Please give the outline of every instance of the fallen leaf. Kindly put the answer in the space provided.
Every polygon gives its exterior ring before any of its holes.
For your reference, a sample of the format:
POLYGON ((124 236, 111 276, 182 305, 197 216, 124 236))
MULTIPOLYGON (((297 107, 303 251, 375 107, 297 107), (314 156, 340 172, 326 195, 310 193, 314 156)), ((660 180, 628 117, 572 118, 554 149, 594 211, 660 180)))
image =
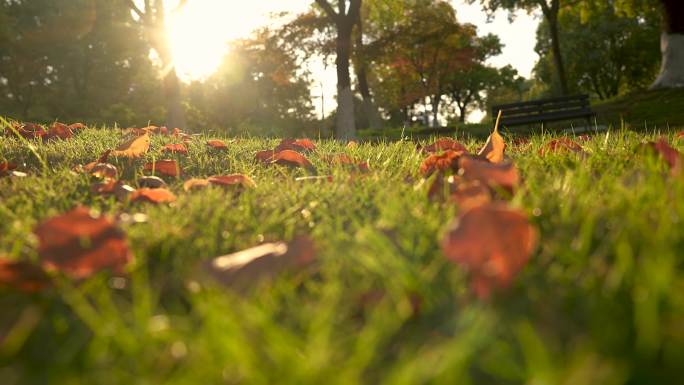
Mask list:
POLYGON ((156 189, 154 188, 165 188, 167 185, 165 181, 158 177, 154 176, 145 176, 138 178, 137 183, 139 187, 156 189))
POLYGON ((130 196, 130 202, 146 202, 158 204, 159 203, 171 203, 176 201, 176 197, 171 191, 162 188, 156 189, 142 188, 134 191, 130 196))
POLYGON ((205 188, 209 186, 209 181, 206 179, 189 179, 191 180, 187 180, 184 184, 184 190, 187 191, 201 189, 205 188))
POLYGON ((207 143, 208 146, 214 149, 221 150, 225 150, 228 148, 225 142, 224 142, 220 140, 208 140, 207 143))
POLYGON ((84 207, 78 207, 67 213, 50 218, 37 226, 35 233, 39 240, 38 252, 42 266, 46 269, 59 271, 74 279, 81 279, 86 278, 102 270, 110 269, 117 273, 121 273, 125 267, 132 261, 133 257, 129 249, 125 235, 112 221, 104 217, 92 215, 89 209, 84 207))
POLYGON ((144 165, 144 170, 172 177, 176 177, 182 174, 182 170, 178 164, 175 160, 158 160, 155 162, 148 163, 144 165))
POLYGON ((567 152, 579 153, 584 151, 582 146, 578 143, 566 137, 561 137, 563 138, 554 139, 546 143, 539 151, 539 156, 544 156, 548 154, 548 153, 567 152))
POLYGON ((445 172, 451 171, 456 172, 458 169, 458 164, 459 160, 465 153, 461 151, 446 150, 445 152, 428 156, 421 164, 420 169, 421 174, 426 177, 438 172, 447 173, 445 172))
POLYGON ((298 182, 333 182, 333 176, 329 175, 327 176, 311 176, 299 177, 295 178, 295 181, 298 182))
POLYGON ((475 180, 473 181, 460 181, 462 182, 452 184, 453 188, 451 190, 450 199, 458 205, 462 212, 472 208, 485 205, 492 202, 492 194, 490 189, 479 181, 475 180))
POLYGON ((26 139, 32 139, 41 138, 47 134, 47 132, 44 127, 38 124, 32 123, 13 123, 11 129, 10 127, 6 128, 6 135, 13 136, 15 135, 15 129, 18 134, 26 139))
POLYGON ((352 149, 358 147, 358 142, 351 140, 353 141, 349 141, 346 146, 347 148, 352 149))
POLYGON ((275 149, 275 153, 280 152, 285 150, 289 150, 299 152, 307 152, 315 150, 316 146, 311 140, 307 139, 299 139, 295 140, 289 139, 283 139, 279 145, 275 149))
POLYGON ((170 153, 175 153, 187 155, 188 154, 188 150, 184 144, 166 144, 162 149, 163 152, 170 153))
POLYGON ((72 129, 68 126, 62 123, 55 122, 49 128, 45 137, 48 140, 58 139, 65 140, 70 139, 73 135, 72 129))
POLYGON ((292 167, 299 167, 304 168, 313 173, 316 171, 314 167, 306 157, 299 153, 295 151, 289 150, 284 150, 275 154, 271 159, 271 163, 292 167))
POLYGON ((0 287, 5 287, 29 293, 34 293, 39 292, 51 286, 51 281, 49 275, 40 267, 30 262, 10 260, 5 258, 0 258, 0 287))
POLYGON ((93 176, 97 178, 104 179, 116 179, 118 175, 118 171, 115 165, 107 163, 99 163, 90 168, 89 173, 93 176))
POLYGON ((476 207, 466 211, 457 219, 450 226, 442 241, 442 251, 448 259, 461 266, 470 274, 471 287, 477 296, 483 299, 488 298, 494 289, 508 287, 518 273, 528 262, 538 242, 538 233, 524 212, 495 204, 490 204, 476 207))
POLYGON ((308 236, 301 236, 288 243, 281 242, 273 243, 268 243, 232 254, 215 258, 204 265, 205 269, 220 283, 233 288, 245 288, 265 278, 272 278, 283 272, 301 269, 313 263, 316 257, 314 242, 308 236))
POLYGON ((671 170, 679 170, 682 166, 682 154, 677 150, 671 146, 669 144, 664 138, 660 138, 657 142, 652 142, 647 145, 649 146, 665 160, 671 170))
POLYGON ((11 171, 16 169, 17 165, 8 161, 4 161, 0 162, 0 177, 9 175, 11 171))
POLYGON ((73 123, 67 126, 73 131, 76 131, 85 129, 87 128, 85 124, 81 123, 73 123))
POLYGON ((89 163, 82 167, 82 171, 84 171, 90 173, 93 169, 93 168, 99 164, 103 163, 107 163, 108 158, 112 151, 110 150, 106 150, 96 161, 92 162, 89 163))
POLYGON ((684 137, 684 131, 681 131, 675 134, 675 139, 678 140, 684 137))
POLYGON ((238 185, 245 188, 255 188, 256 184, 253 179, 246 175, 240 174, 231 174, 233 175, 219 176, 212 176, 207 179, 210 184, 222 186, 234 186, 238 185))
POLYGON ((475 180, 480 182, 491 188, 502 188, 513 193, 520 183, 520 176, 517 169, 514 164, 510 162, 504 163, 490 163, 486 161, 480 160, 470 156, 462 156, 459 162, 459 174, 468 180, 475 180))
POLYGON ((484 147, 479 151, 478 155, 484 157, 492 163, 500 163, 504 161, 504 157, 506 146, 505 142, 502 136, 499 134, 498 129, 500 118, 501 112, 498 119, 493 133, 489 137, 484 147))
POLYGON ((260 151, 256 153, 255 158, 259 161, 265 163, 271 163, 275 155, 275 151, 271 150, 263 150, 265 151, 260 151))
POLYGON ((441 138, 432 144, 421 148, 419 148, 422 152, 433 153, 451 150, 451 151, 462 152, 467 153, 468 151, 466 147, 459 142, 451 138, 441 138))
POLYGON ((362 172, 370 172, 369 167, 367 163, 358 161, 350 156, 345 154, 335 154, 330 156, 324 157, 327 162, 333 164, 346 167, 353 170, 355 169, 362 172))
POLYGON ((150 137, 148 132, 143 133, 145 134, 133 138, 117 147, 114 151, 110 152, 112 156, 117 157, 138 158, 143 156, 149 150, 150 144, 150 137))

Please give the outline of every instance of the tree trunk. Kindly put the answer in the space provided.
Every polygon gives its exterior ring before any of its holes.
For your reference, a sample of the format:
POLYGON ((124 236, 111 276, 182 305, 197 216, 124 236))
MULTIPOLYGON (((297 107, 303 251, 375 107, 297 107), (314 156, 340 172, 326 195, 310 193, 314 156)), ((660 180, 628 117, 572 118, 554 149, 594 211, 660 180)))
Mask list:
POLYGON ((651 89, 684 87, 684 3, 680 0, 661 0, 664 18, 664 30, 661 36, 661 42, 662 62, 659 76, 651 87, 651 89))
POLYGON ((354 113, 354 105, 353 94, 351 89, 350 66, 350 56, 352 24, 342 22, 337 25, 338 33, 336 44, 336 65, 338 82, 337 87, 338 94, 337 96, 338 102, 336 135, 338 139, 347 141, 355 139, 356 131, 354 113))
POLYGON ((466 122, 466 107, 465 105, 461 106, 462 105, 458 104, 459 112, 459 121, 460 123, 465 124, 466 122))
POLYGON ((436 94, 438 95, 433 95, 431 98, 432 111, 433 117, 433 122, 432 126, 435 128, 439 127, 438 125, 439 107, 441 100, 441 94, 436 94))
POLYGON ((176 72, 175 67, 172 67, 163 79, 163 89, 167 110, 166 125, 169 129, 178 128, 182 130, 186 128, 185 112, 182 103, 180 88, 180 82, 176 72))
POLYGON ((358 81, 359 91, 363 99, 363 110, 368 119, 368 122, 371 129, 382 129, 382 121, 369 89, 368 76, 368 66, 366 58, 364 54, 363 39, 363 21, 360 12, 357 21, 357 29, 355 46, 356 50, 356 60, 355 71, 358 81))
POLYGON ((552 48, 552 52, 561 94, 564 96, 568 94, 568 87, 564 63, 562 56, 559 35, 558 14, 556 10, 556 13, 551 13, 547 14, 547 19, 549 26, 552 48))

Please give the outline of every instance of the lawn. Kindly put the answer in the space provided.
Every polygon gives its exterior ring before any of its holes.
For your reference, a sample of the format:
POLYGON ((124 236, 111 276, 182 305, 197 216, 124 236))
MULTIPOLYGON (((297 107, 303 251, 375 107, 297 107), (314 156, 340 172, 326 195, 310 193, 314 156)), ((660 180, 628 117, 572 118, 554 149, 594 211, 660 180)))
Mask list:
MULTIPOLYGON (((53 273, 53 288, 29 294, 8 287, 0 288, 0 382, 4 384, 632 384, 667 384, 682 381, 684 356, 684 176, 671 173, 662 158, 642 149, 640 143, 657 140, 660 134, 613 131, 580 141, 583 151, 538 152, 552 137, 535 135, 528 144, 509 145, 508 152, 524 181, 506 204, 525 212, 539 233, 539 246, 511 284, 482 299, 473 293, 467 271, 446 258, 439 244, 459 211, 458 205, 427 198, 432 179, 424 181, 418 169, 425 156, 409 141, 384 142, 348 147, 332 141, 316 141, 316 150, 306 155, 323 179, 296 181, 310 171, 260 163, 254 153, 275 147, 280 140, 199 135, 187 143, 189 155, 162 155, 161 147, 178 141, 169 136, 153 135, 150 151, 141 160, 110 159, 126 182, 134 186, 146 162, 168 156, 179 161, 184 175, 164 178, 178 198, 173 204, 133 203, 91 192, 92 177, 72 169, 87 164, 125 140, 120 130, 88 128, 69 139, 41 143, 0 136, 0 159, 14 162, 27 177, 0 177, 0 256, 37 262, 39 251, 34 229, 44 220, 83 205, 118 220, 136 260, 121 274, 102 272, 82 281, 53 273), (287 241, 305 233, 316 244, 315 262, 305 268, 283 271, 242 288, 227 287, 206 274, 201 266, 211 259, 268 242, 287 241), (238 193, 217 188, 186 192, 182 186, 187 179, 237 173, 249 175, 257 185, 238 193), (326 161, 326 155, 344 153, 368 164, 370 172, 362 173, 326 161), (204 144, 210 139, 223 139, 228 145, 225 151, 214 150, 204 144)), ((476 150, 483 142, 461 138, 466 147, 476 150)), ((676 148, 684 148, 670 133, 662 135, 676 148)))

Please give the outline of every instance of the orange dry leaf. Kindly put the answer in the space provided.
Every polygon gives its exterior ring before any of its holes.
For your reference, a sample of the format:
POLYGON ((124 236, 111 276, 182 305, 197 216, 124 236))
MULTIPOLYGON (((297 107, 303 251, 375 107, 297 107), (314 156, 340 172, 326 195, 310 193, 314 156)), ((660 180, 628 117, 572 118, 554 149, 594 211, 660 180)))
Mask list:
POLYGON ((271 150, 263 150, 265 151, 260 151, 256 153, 255 158, 259 161, 265 163, 271 163, 275 155, 275 151, 271 150))
POLYGON ((476 207, 488 204, 492 202, 492 194, 490 189, 479 181, 475 180, 476 181, 463 181, 454 183, 451 192, 451 200, 457 204, 462 211, 464 211, 476 207))
POLYGON ((179 176, 182 172, 181 168, 175 160, 160 160, 150 163, 144 164, 144 170, 153 172, 168 176, 175 177, 179 176))
POLYGON ((245 188, 253 188, 257 186, 253 179, 248 176, 240 174, 232 174, 234 175, 220 176, 213 176, 208 178, 208 181, 210 184, 224 186, 234 186, 238 185, 245 188))
POLYGON ((456 151, 448 150, 443 153, 431 155, 423 161, 420 167, 420 171, 423 176, 429 176, 436 172, 440 172, 445 173, 449 171, 458 171, 458 161, 464 153, 461 151, 456 151))
POLYGON ((295 140, 289 139, 283 139, 279 145, 275 148, 275 152, 278 152, 286 150, 290 150, 298 152, 306 152, 315 150, 316 146, 311 140, 307 139, 299 139, 295 140))
POLYGON ((54 139, 60 139, 65 140, 71 138, 73 135, 72 129, 68 126, 62 123, 55 122, 49 128, 45 137, 49 140, 54 139))
POLYGON ((5 131, 6 135, 13 136, 15 135, 15 130, 20 135, 26 139, 30 139, 41 138, 47 134, 43 126, 33 123, 13 123, 11 127, 7 127, 5 131))
POLYGON ((423 152, 433 153, 438 152, 452 150, 452 151, 461 152, 467 153, 468 151, 466 147, 459 142, 453 139, 449 138, 439 138, 435 143, 419 149, 423 152))
POLYGON ((150 137, 148 132, 143 133, 145 134, 133 138, 117 147, 116 150, 112 151, 110 155, 117 157, 138 158, 143 156, 149 150, 150 142, 150 137))
POLYGON ((500 163, 504 161, 504 157, 506 146, 503 137, 499 134, 498 129, 498 121, 493 133, 492 133, 488 139, 484 147, 479 151, 478 155, 484 157, 492 163, 500 163))
POLYGON ((163 152, 172 153, 177 153, 186 155, 188 154, 188 150, 184 144, 166 144, 162 149, 163 152))
POLYGON ((369 165, 365 162, 360 162, 349 156, 345 154, 333 154, 335 155, 324 157, 324 159, 329 163, 347 167, 347 168, 356 169, 362 172, 369 172, 369 165))
POLYGON ((205 188, 209 186, 209 181, 206 179, 197 179, 193 178, 184 182, 184 190, 187 191, 201 189, 205 188))
POLYGON ((161 188, 153 189, 146 188, 142 188, 134 191, 130 196, 130 201, 133 202, 164 203, 171 203, 176 201, 176 196, 170 191, 166 189, 161 188))
POLYGON ((227 145, 223 141, 219 140, 209 140, 208 142, 207 140, 207 145, 212 148, 215 149, 219 150, 223 150, 227 149, 227 145))
POLYGON ((120 273, 133 258, 128 246, 124 233, 109 219, 93 215, 88 208, 80 207, 65 214, 51 218, 39 224, 35 231, 39 241, 38 253, 43 267, 49 270, 59 271, 72 278, 79 279, 86 278, 102 270, 107 269, 120 273))
POLYGON ((471 287, 477 296, 484 299, 488 298, 494 289, 509 287, 517 273, 527 264, 538 242, 538 232, 530 222, 524 212, 495 204, 490 204, 469 209, 455 221, 450 227, 442 241, 442 250, 446 257, 469 271, 471 287))
POLYGON ((98 163, 91 167, 90 168, 90 164, 85 166, 89 168, 89 173, 93 176, 97 178, 104 179, 116 179, 118 175, 118 171, 115 165, 107 163, 98 163))
POLYGON ((468 180, 476 180, 492 188, 502 188, 512 193, 518 186, 520 182, 520 176, 517 169, 513 163, 502 163, 496 164, 485 161, 469 156, 464 156, 460 159, 459 166, 459 174, 468 180))
POLYGON ((576 142, 566 137, 556 139, 552 140, 545 144, 539 151, 539 156, 544 156, 549 153, 562 152, 571 152, 578 153, 584 151, 582 146, 576 142))
POLYGON ((28 262, 11 260, 4 258, 0 258, 0 287, 7 287, 24 292, 33 293, 41 291, 51 286, 51 281, 49 276, 43 269, 38 266, 28 262))
POLYGON ((299 236, 289 243, 280 242, 274 243, 268 243, 232 254, 216 258, 208 262, 205 266, 206 270, 220 283, 235 288, 245 288, 264 278, 272 278, 280 273, 293 270, 301 269, 314 262, 316 253, 313 241, 308 236, 299 236))
POLYGON ((0 162, 0 172, 5 172, 10 171, 16 169, 17 165, 8 161, 4 161, 0 162))
POLYGON ((86 125, 82 123, 73 123, 68 126, 72 131, 76 131, 86 129, 86 125))
POLYGON ((291 150, 284 150, 277 153, 272 157, 271 162, 276 164, 283 165, 291 167, 299 167, 304 168, 312 172, 315 172, 315 168, 306 157, 299 153, 291 150))

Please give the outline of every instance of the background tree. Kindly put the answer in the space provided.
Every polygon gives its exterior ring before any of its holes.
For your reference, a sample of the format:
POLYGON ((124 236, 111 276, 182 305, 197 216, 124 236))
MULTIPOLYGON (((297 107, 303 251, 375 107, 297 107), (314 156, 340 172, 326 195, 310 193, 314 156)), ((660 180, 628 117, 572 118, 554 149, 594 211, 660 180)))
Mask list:
POLYGON ((331 21, 335 25, 337 34, 336 43, 337 95, 338 107, 337 111, 336 134, 337 138, 343 140, 349 140, 355 138, 356 134, 353 93, 351 89, 350 60, 352 49, 352 32, 355 25, 357 24, 362 0, 336 0, 337 12, 328 0, 316 0, 316 2, 323 10, 331 21))
MULTIPOLYGON (((541 10, 546 22, 551 43, 551 51, 559 86, 559 93, 563 95, 567 95, 569 90, 565 67, 564 58, 562 54, 560 35, 560 28, 558 20, 559 12, 562 5, 560 0, 467 0, 471 3, 480 2, 484 9, 492 13, 501 8, 512 12, 519 8, 530 12, 534 10, 541 10)), ((564 5, 574 5, 579 1, 564 0, 564 5)))
MULTIPOLYGON (((172 52, 166 28, 166 11, 165 0, 144 0, 143 8, 139 8, 134 0, 124 0, 136 15, 143 29, 145 38, 149 45, 157 54, 161 62, 161 75, 163 87, 163 91, 167 109, 166 125, 170 127, 185 129, 186 125, 185 113, 182 105, 181 88, 180 80, 177 75, 172 52)), ((187 0, 179 0, 176 10, 182 8, 187 2, 187 0)))
POLYGON ((684 3, 680 0, 659 0, 662 6, 663 16, 663 32, 661 36, 662 63, 660 74, 652 86, 652 88, 667 88, 684 87, 684 3))

